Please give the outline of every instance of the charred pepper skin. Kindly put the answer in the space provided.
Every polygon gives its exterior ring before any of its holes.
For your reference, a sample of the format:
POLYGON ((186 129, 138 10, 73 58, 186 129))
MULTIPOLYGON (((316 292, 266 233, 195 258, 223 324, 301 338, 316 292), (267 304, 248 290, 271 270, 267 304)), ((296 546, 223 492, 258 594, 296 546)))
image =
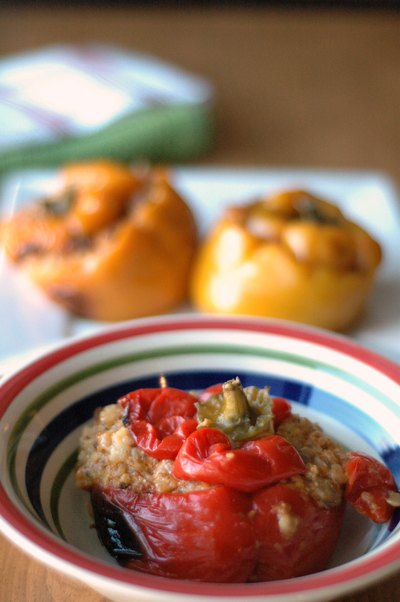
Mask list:
POLYGON ((122 510, 116 505, 111 502, 110 497, 106 495, 105 491, 97 487, 93 487, 90 493, 91 507, 92 505, 94 522, 100 541, 112 556, 116 558, 120 564, 125 565, 131 560, 136 560, 143 557, 143 552, 132 528, 125 519, 122 510))
POLYGON ((149 493, 137 494, 121 489, 103 489, 96 494, 95 503, 101 504, 105 502, 117 508, 132 531, 132 538, 143 552, 143 556, 139 558, 116 556, 118 561, 129 568, 165 577, 214 582, 242 582, 247 580, 253 571, 254 559, 254 544, 248 518, 251 508, 250 500, 245 494, 223 487, 212 487, 208 489, 179 494, 165 494, 149 493))

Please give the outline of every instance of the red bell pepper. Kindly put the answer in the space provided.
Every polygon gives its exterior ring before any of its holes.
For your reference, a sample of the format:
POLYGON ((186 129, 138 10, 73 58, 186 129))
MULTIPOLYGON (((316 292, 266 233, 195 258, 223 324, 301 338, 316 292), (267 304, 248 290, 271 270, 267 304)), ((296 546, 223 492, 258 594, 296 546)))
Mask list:
POLYGON ((103 542, 123 565, 133 569, 156 574, 160 576, 214 582, 266 581, 293 577, 317 571, 325 567, 335 547, 340 530, 344 505, 334 508, 321 508, 307 495, 285 485, 277 484, 250 495, 222 486, 179 494, 133 493, 123 489, 93 489, 92 494, 92 505, 101 510, 103 519, 107 524, 108 534, 103 532, 103 542), (124 548, 115 549, 116 509, 120 515, 118 527, 120 533, 130 531, 130 536, 124 542, 124 548))
MULTIPOLYGON (((242 582, 247 580, 252 573, 254 562, 254 544, 253 535, 249 528, 249 513, 251 509, 251 499, 246 495, 224 487, 210 488, 181 494, 167 493, 163 494, 151 493, 136 494, 122 489, 106 489, 92 491, 92 505, 102 507, 103 515, 111 511, 115 516, 115 508, 119 509, 121 521, 131 529, 131 540, 125 542, 129 552, 120 554, 118 559, 124 565, 134 569, 167 577, 215 582, 242 582)), ((110 551, 114 544, 110 537, 103 541, 110 551)))
POLYGON ((344 514, 344 504, 331 508, 322 508, 309 495, 285 484, 277 484, 257 492, 253 498, 254 517, 253 524, 254 534, 258 541, 256 571, 254 576, 256 581, 267 581, 295 577, 319 571, 325 568, 336 546, 344 514))
MULTIPOLYGON (((124 411, 124 421, 137 445, 156 460, 166 458, 173 461, 172 472, 177 479, 202 482, 198 489, 175 491, 170 493, 136 492, 130 489, 92 487, 91 496, 97 530, 105 546, 124 566, 166 577, 218 582, 264 581, 294 577, 322 570, 328 562, 335 547, 343 517, 345 501, 334 507, 322 507, 302 488, 298 488, 289 478, 305 472, 306 467, 297 450, 282 436, 270 434, 255 439, 233 442, 229 436, 216 428, 200 428, 196 419, 196 403, 206 403, 211 396, 221 394, 222 386, 218 384, 205 390, 198 398, 173 388, 141 390, 130 393, 118 401, 124 411)), ((377 522, 388 520, 399 499, 388 501, 388 496, 396 490, 393 478, 388 470, 374 459, 361 454, 350 453, 346 463, 347 482, 345 496, 358 511, 377 522)), ((274 428, 291 414, 290 404, 280 397, 272 400, 274 428)))

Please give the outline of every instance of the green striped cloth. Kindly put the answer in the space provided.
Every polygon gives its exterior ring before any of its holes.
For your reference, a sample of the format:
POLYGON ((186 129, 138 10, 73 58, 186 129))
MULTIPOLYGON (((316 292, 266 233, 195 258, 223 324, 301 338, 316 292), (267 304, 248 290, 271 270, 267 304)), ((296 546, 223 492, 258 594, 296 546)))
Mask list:
POLYGON ((144 161, 170 163, 196 159, 212 147, 214 135, 213 118, 213 91, 208 82, 147 56, 129 53, 107 46, 91 45, 87 46, 55 46, 37 52, 4 59, 0 63, 0 176, 11 171, 29 168, 55 167, 67 162, 105 157, 126 162, 144 161))

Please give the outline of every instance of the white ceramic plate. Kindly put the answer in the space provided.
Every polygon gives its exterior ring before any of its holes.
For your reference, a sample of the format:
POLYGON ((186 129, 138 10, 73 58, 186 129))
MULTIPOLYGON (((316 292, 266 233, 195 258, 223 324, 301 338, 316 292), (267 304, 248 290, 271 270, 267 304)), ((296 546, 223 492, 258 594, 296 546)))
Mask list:
MULTIPOLYGON (((376 286, 372 293, 364 320, 351 334, 354 339, 370 348, 400 362, 400 352, 398 344, 400 337, 400 213, 396 190, 390 178, 380 172, 272 169, 194 168, 178 167, 171 170, 175 184, 190 204, 203 235, 220 215, 224 206, 249 200, 257 195, 285 188, 305 188, 323 196, 341 206, 349 216, 365 227, 381 243, 384 253, 384 260, 379 272, 376 286)), ((55 343, 69 336, 100 329, 104 324, 86 320, 76 319, 43 297, 39 291, 23 279, 2 258, 0 265, 0 313, 8 319, 3 320, 0 329, 0 361, 39 346, 55 343)), ((14 211, 16 207, 49 191, 54 187, 55 177, 52 171, 36 171, 16 174, 8 178, 3 184, 1 192, 1 214, 8 215, 14 211)))

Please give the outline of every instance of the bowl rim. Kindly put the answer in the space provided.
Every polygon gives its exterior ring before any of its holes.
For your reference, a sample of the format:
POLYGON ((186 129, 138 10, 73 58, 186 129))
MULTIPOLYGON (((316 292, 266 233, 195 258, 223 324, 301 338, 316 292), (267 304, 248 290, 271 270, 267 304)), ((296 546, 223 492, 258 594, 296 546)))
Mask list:
MULTIPOLYGON (((57 539, 52 533, 43 530, 12 502, 0 481, 0 531, 36 556, 40 560, 72 575, 81 574, 119 586, 142 588, 164 594, 171 593, 194 596, 205 596, 242 598, 273 597, 277 599, 290 595, 308 594, 310 601, 323 591, 333 590, 331 596, 359 588, 396 571, 400 566, 400 541, 387 542, 383 546, 364 556, 334 568, 298 578, 272 582, 228 584, 206 583, 168 579, 134 571, 128 571, 96 559, 57 539)), ((340 334, 283 320, 271 320, 260 318, 181 314, 152 317, 123 323, 65 341, 36 358, 29 361, 18 370, 7 376, 0 385, 0 420, 16 395, 39 375, 74 355, 93 348, 137 336, 186 330, 223 329, 269 334, 313 343, 351 357, 380 372, 400 387, 400 366, 340 334)))

